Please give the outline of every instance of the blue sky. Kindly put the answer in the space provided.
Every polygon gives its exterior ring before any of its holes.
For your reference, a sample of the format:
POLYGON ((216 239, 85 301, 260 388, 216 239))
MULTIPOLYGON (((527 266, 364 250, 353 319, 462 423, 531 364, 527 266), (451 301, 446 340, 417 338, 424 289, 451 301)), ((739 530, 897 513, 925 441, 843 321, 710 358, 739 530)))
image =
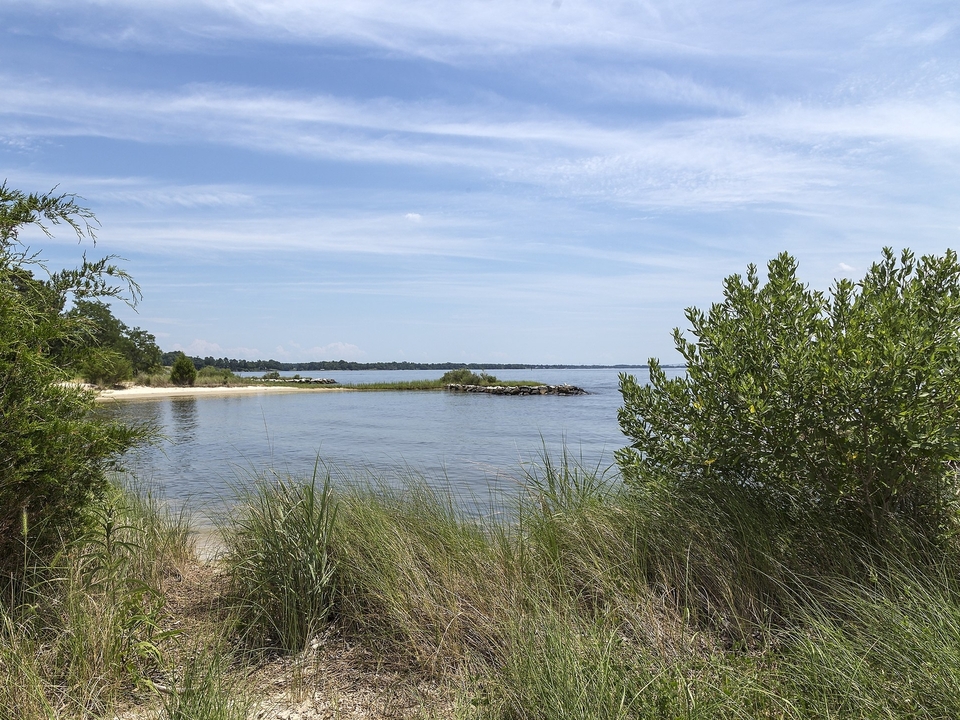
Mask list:
MULTIPOLYGON (((102 222, 96 252, 120 254, 145 293, 137 312, 116 308, 124 321, 155 332, 162 347, 202 355, 256 358, 567 363, 638 363, 652 356, 675 362, 669 329, 684 325, 683 308, 718 300, 723 277, 786 250, 799 257, 803 279, 824 289, 838 276, 860 277, 885 244, 938 254, 960 242, 960 4, 949 2, 540 1, 402 2, 99 0, 0 2, 0 178, 23 190, 59 189, 80 194, 102 222)), ((52 266, 75 264, 83 248, 63 232, 54 240, 31 236, 52 266)))

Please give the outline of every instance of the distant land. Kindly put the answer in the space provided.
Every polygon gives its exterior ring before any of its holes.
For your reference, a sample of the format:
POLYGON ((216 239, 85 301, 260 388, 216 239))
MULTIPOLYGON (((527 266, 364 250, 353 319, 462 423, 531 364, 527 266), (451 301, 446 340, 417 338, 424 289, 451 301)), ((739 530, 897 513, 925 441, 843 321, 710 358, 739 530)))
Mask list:
MULTIPOLYGON (((318 361, 291 363, 272 360, 243 360, 239 359, 187 356, 199 370, 208 365, 233 371, 319 371, 342 370, 449 370, 463 368, 474 370, 560 369, 640 369, 650 367, 646 364, 620 364, 612 365, 590 364, 536 364, 514 363, 419 363, 403 361, 365 363, 341 360, 333 361, 318 361)), ((162 355, 163 365, 171 366, 178 352, 167 352, 162 355)), ((675 367, 683 367, 683 365, 661 365, 666 368, 675 367)))

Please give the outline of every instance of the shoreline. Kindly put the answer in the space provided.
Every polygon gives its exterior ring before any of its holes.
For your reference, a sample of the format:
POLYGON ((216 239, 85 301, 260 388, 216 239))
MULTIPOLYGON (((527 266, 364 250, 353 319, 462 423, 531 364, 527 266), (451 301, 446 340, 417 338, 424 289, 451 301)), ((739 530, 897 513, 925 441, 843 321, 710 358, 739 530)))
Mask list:
POLYGON ((174 397, 204 397, 232 395, 266 394, 294 392, 348 392, 350 388, 306 386, 274 386, 245 385, 241 386, 181 387, 162 387, 136 386, 120 389, 110 389, 97 392, 96 401, 101 402, 112 401, 160 399, 174 397))

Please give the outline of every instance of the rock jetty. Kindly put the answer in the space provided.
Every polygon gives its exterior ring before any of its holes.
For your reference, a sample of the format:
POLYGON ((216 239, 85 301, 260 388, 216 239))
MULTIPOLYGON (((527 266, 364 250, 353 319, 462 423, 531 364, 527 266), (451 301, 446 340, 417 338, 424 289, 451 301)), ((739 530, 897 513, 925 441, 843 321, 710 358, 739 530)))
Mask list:
POLYGON ((279 378, 262 378, 261 381, 266 382, 289 383, 311 384, 330 385, 338 384, 335 379, 323 378, 284 377, 279 378))
POLYGON ((571 385, 508 386, 487 386, 463 384, 447 384, 444 389, 457 392, 494 394, 499 395, 583 395, 588 394, 584 389, 571 385))

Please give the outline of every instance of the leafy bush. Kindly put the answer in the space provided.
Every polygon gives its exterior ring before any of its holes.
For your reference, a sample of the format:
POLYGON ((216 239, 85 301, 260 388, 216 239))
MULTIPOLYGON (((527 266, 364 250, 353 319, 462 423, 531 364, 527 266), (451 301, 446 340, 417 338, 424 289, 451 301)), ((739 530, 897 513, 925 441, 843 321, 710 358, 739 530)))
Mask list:
POLYGON ((100 386, 111 386, 116 385, 123 381, 131 379, 133 375, 133 367, 129 360, 120 353, 111 349, 95 349, 87 353, 79 368, 84 381, 100 386))
POLYGON ((27 195, 0 184, 0 397, 0 571, 20 563, 27 546, 39 552, 70 532, 86 505, 106 487, 106 472, 114 466, 116 457, 138 438, 137 432, 92 414, 93 394, 61 383, 68 378, 53 360, 57 349, 81 343, 83 330, 75 320, 60 313, 67 300, 139 294, 136 286, 122 270, 109 264, 110 257, 94 262, 84 260, 79 268, 53 273, 48 280, 35 279, 29 267, 39 267, 36 257, 18 239, 23 227, 68 224, 81 238, 92 237, 90 225, 93 215, 67 195, 27 195))
POLYGON ((173 384, 183 386, 190 386, 194 385, 197 375, 197 371, 193 363, 181 352, 175 360, 171 370, 170 380, 173 384))
POLYGON ((493 385, 498 382, 497 378, 484 372, 478 375, 467 368, 460 368, 448 371, 441 377, 441 382, 445 384, 486 385, 493 385))
POLYGON ((626 482, 636 487, 658 482, 687 493, 721 494, 735 491, 759 497, 770 509, 813 514, 873 542, 905 525, 931 539, 942 536, 953 526, 957 474, 952 461, 960 456, 960 266, 952 250, 942 257, 923 257, 918 263, 907 249, 898 260, 889 248, 859 283, 839 279, 827 294, 809 289, 796 278, 797 261, 783 253, 768 264, 768 282, 761 287, 755 266, 724 281, 724 300, 705 313, 693 307, 686 311, 695 341, 674 330, 674 341, 688 368, 685 376, 669 380, 656 361, 651 361, 649 386, 621 374, 624 405, 619 414, 620 426, 633 443, 616 454, 626 482))

